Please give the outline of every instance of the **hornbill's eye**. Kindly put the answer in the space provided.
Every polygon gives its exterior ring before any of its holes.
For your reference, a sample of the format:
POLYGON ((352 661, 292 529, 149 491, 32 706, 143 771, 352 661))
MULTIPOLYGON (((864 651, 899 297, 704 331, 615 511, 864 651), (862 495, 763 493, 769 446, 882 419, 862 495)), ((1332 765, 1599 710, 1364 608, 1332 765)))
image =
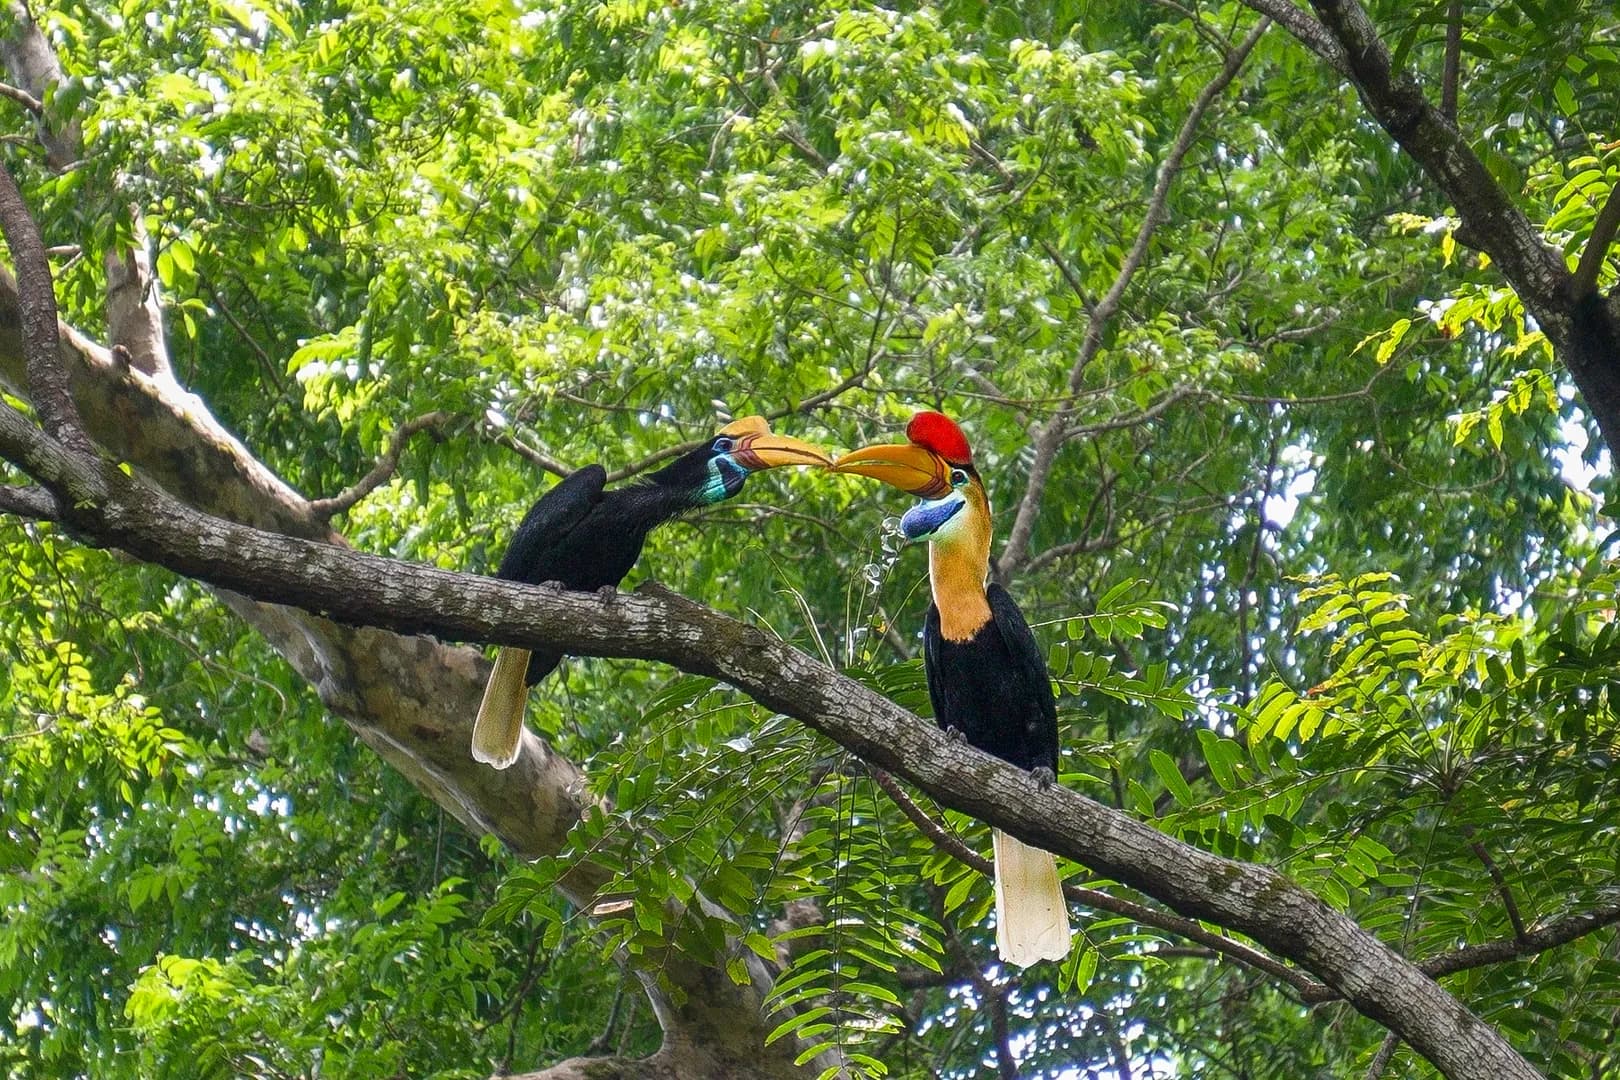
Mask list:
POLYGON ((950 482, 953 487, 959 487, 965 485, 969 479, 968 475, 964 470, 958 469, 952 469, 949 478, 950 482))
POLYGON ((716 452, 723 453, 727 453, 733 450, 736 444, 732 438, 724 436, 719 436, 713 442, 712 447, 716 452))

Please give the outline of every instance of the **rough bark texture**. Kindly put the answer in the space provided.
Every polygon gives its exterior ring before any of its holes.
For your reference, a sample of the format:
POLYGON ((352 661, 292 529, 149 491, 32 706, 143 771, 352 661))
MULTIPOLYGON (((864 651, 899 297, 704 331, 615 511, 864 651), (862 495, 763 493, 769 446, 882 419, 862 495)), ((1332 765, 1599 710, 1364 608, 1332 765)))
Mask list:
MULTIPOLYGON (((466 752, 488 663, 480 650, 335 621, 297 608, 257 601, 226 586, 218 590, 223 600, 315 687, 325 705, 394 768, 476 834, 492 833, 525 859, 555 855, 585 807, 584 774, 529 730, 518 763, 503 772, 480 766, 466 752)), ((256 459, 213 418, 201 401, 176 385, 164 369, 156 376, 117 362, 111 352, 60 324, 60 357, 85 427, 110 456, 133 465, 140 479, 216 517, 340 550, 345 544, 317 509, 256 459)), ((771 973, 748 952, 753 984, 737 988, 720 969, 672 959, 664 972, 687 996, 678 1007, 655 985, 645 987, 666 1034, 665 1060, 676 1060, 690 1076, 788 1077, 814 1073, 816 1068, 795 1069, 792 1039, 761 1049, 769 1025, 758 1007, 771 982, 771 973)), ((28 396, 18 293, 13 278, 0 269, 0 383, 22 398, 28 396)), ((575 903, 588 903, 604 876, 588 864, 564 881, 564 891, 575 903)), ((4 505, 15 512, 38 513, 46 509, 39 490, 16 489, 4 505)), ((97 493, 81 479, 69 485, 85 496, 97 493)))
MULTIPOLYGON (((388 761, 475 832, 493 832, 519 854, 531 859, 556 852, 581 809, 582 775, 530 733, 518 765, 500 774, 477 765, 463 752, 487 662, 478 651, 339 625, 299 612, 227 594, 224 599, 315 687, 325 703, 388 761)), ((270 531, 335 544, 344 542, 300 495, 262 465, 216 421, 198 399, 168 380, 118 365, 109 352, 62 325, 60 354, 83 422, 101 446, 116 459, 131 463, 143 478, 212 515, 270 531)), ((0 384, 25 397, 27 382, 21 356, 20 315, 14 280, 0 269, 0 384)))
POLYGON ((87 454, 92 448, 83 431, 72 399, 66 373, 56 359, 59 352, 58 326, 52 282, 38 230, 8 169, 0 163, 0 226, 13 261, 25 276, 19 292, 17 327, 27 389, 46 430, 73 450, 87 454))
MULTIPOLYGON (((135 466, 140 477, 190 505, 225 519, 328 544, 344 544, 327 521, 375 485, 388 462, 337 499, 308 501, 261 464, 173 379, 141 207, 129 208, 134 224, 131 250, 106 252, 109 351, 86 339, 57 319, 49 267, 22 198, 6 175, 0 195, 9 237, 23 228, 22 250, 12 243, 22 282, 0 270, 0 383, 33 400, 48 429, 82 456, 94 453, 85 424, 104 449, 135 466)), ((219 588, 222 599, 316 688, 323 702, 393 767, 475 833, 491 832, 522 857, 537 858, 556 853, 585 807, 585 780, 577 767, 526 730, 518 763, 500 772, 473 762, 466 750, 488 664, 480 651, 333 621, 219 588)), ((680 992, 673 998, 652 979, 642 979, 666 1042, 651 1064, 689 1076, 788 1078, 833 1063, 824 1053, 806 1069, 794 1066, 797 1039, 762 1047, 768 1025, 761 1006, 773 975, 759 959, 733 941, 724 961, 740 954, 753 978, 741 988, 721 971, 675 956, 662 964, 662 974, 680 992)), ((22 92, 32 96, 37 133, 52 169, 65 169, 82 154, 82 130, 77 118, 49 108, 49 97, 62 78, 61 64, 24 4, 13 2, 0 44, 0 59, 22 92)), ((571 871, 560 884, 571 901, 585 906, 606 877, 587 863, 571 871)), ((39 513, 44 491, 6 488, 0 503, 14 512, 39 513)), ((407 435, 433 418, 421 418, 403 426, 391 451, 395 459, 407 435)))
POLYGON ((169 376, 169 361, 164 334, 161 304, 152 271, 150 241, 139 207, 132 207, 130 213, 133 220, 131 247, 128 251, 108 251, 104 259, 107 282, 107 315, 109 344, 122 347, 128 351, 132 365, 148 375, 169 376))
MULTIPOLYGON (((1421 971, 1352 921, 1276 871, 1211 855, 1064 788, 1040 789, 1023 771, 945 739, 908 712, 763 632, 658 588, 610 597, 525 586, 382 558, 332 545, 257 530, 202 514, 102 463, 71 454, 10 408, 0 408, 0 453, 66 499, 66 523, 79 532, 190 577, 258 598, 301 608, 344 624, 532 647, 559 647, 573 653, 657 660, 729 682, 771 708, 801 720, 865 760, 914 782, 942 804, 971 814, 1159 899, 1181 913, 1237 929, 1310 970, 1365 1014, 1390 1028, 1450 1077, 1499 1080, 1539 1075, 1497 1034, 1421 971)), ((696 985, 715 992, 724 975, 711 969, 696 985)), ((727 1062, 705 1063, 703 1075, 723 1076, 727 1062)), ((683 1050, 677 1022, 665 1051, 683 1050)), ((717 1030, 741 1016, 709 1016, 717 1030)))
POLYGON ((18 0, 12 0, 4 10, 9 24, 0 40, 0 57, 15 84, 45 106, 35 116, 36 132, 46 152, 47 162, 53 169, 62 170, 78 158, 82 139, 78 118, 58 116, 49 99, 50 93, 62 77, 61 67, 53 49, 33 19, 26 4, 18 0))
MULTIPOLYGON (((131 248, 127 251, 108 250, 104 258, 107 286, 108 345, 124 347, 134 367, 150 375, 168 375, 169 357, 163 330, 162 307, 151 265, 150 243, 140 206, 130 206, 131 248)), ((42 102, 55 89, 63 75, 58 58, 24 4, 16 1, 9 6, 10 26, 0 41, 0 58, 13 82, 42 102)), ((62 171, 83 155, 82 128, 75 116, 63 116, 55 109, 42 108, 35 116, 36 132, 47 153, 47 164, 56 171, 62 171)))

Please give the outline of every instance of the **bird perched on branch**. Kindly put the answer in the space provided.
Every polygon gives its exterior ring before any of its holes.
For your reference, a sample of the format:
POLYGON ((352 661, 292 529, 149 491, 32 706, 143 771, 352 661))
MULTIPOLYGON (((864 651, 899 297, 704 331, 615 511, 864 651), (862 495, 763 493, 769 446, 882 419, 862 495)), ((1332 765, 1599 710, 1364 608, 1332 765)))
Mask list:
MULTIPOLYGON (((750 473, 785 465, 827 465, 826 453, 804 442, 772 433, 763 417, 751 416, 727 424, 713 438, 642 480, 607 490, 605 470, 597 463, 577 470, 545 493, 525 515, 498 569, 497 578, 535 584, 554 581, 573 591, 614 590, 637 560, 650 530, 685 513, 726 500, 741 491, 750 473)), ((491 672, 473 730, 471 751, 474 759, 504 770, 519 754, 527 689, 554 670, 563 653, 502 647, 491 672)))
MULTIPOLYGON (((1058 733, 1054 699, 1044 657, 1017 604, 999 584, 986 585, 992 529, 989 497, 972 460, 970 444, 960 428, 941 412, 916 413, 906 428, 908 444, 867 446, 838 458, 832 470, 872 477, 923 499, 900 520, 907 539, 928 541, 932 600, 924 626, 924 659, 929 693, 937 723, 948 733, 1028 771, 1043 786, 1054 782, 1058 761, 1058 733)), ((1004 961, 1026 966, 1042 959, 1061 959, 1070 949, 1071 932, 1054 856, 997 830, 993 834, 998 953, 1004 961)))

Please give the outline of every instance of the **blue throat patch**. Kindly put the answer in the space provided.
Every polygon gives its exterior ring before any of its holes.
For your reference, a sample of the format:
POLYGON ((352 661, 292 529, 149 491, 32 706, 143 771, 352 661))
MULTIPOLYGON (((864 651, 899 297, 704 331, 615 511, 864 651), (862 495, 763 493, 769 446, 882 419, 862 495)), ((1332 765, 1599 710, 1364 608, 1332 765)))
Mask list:
POLYGON ((953 493, 941 499, 918 503, 905 513, 901 520, 901 528, 908 540, 916 540, 934 533, 966 506, 966 499, 960 495, 953 493))
POLYGON ((703 506, 724 501, 740 488, 749 472, 727 455, 719 453, 709 461, 709 475, 705 484, 699 493, 699 501, 703 506), (727 486, 730 478, 731 485, 727 486))

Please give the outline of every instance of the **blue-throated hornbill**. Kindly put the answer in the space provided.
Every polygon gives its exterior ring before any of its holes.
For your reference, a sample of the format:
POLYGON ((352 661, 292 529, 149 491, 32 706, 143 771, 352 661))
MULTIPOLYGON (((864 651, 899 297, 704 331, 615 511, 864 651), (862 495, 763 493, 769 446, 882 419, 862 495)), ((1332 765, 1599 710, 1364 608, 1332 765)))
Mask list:
MULTIPOLYGON (((729 423, 708 441, 640 481, 607 490, 605 469, 597 463, 578 469, 545 493, 527 512, 504 555, 496 577, 533 584, 556 582, 573 591, 614 589, 637 561, 650 530, 685 513, 723 501, 739 493, 750 473, 785 465, 826 465, 830 459, 823 451, 799 440, 773 434, 764 418, 752 416, 729 423)), ((563 653, 504 647, 499 650, 474 726, 471 751, 474 759, 504 770, 519 754, 527 689, 555 669, 563 653)))
MULTIPOLYGON (((833 471, 873 477, 923 499, 902 516, 901 529, 909 540, 928 539, 931 599, 923 634, 926 682, 938 725, 972 745, 1027 770, 1043 785, 1053 782, 1058 764, 1058 733, 1054 699, 1044 657, 1017 604, 1000 584, 987 584, 992 529, 989 497, 972 460, 971 448, 961 429, 941 412, 916 413, 906 428, 907 445, 872 445, 838 457, 833 471)), ((1042 959, 1061 959, 1070 949, 1071 931, 1054 857, 996 829, 993 834, 998 953, 1004 961, 1026 966, 1042 959)))

